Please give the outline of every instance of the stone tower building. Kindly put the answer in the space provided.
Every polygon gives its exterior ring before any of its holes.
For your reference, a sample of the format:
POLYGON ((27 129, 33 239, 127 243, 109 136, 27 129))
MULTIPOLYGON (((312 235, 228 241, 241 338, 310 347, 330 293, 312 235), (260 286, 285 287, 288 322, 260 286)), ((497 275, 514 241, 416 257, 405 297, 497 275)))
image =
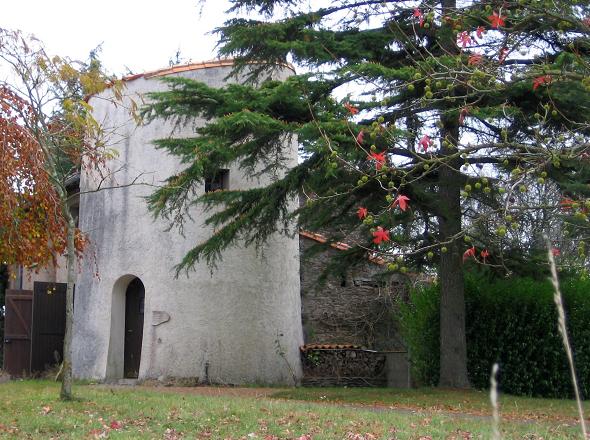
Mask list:
MULTIPOLYGON (((190 212, 195 221, 185 224, 184 237, 174 230, 166 233, 167 221, 153 219, 144 198, 167 178, 182 167, 177 158, 155 148, 151 141, 169 136, 176 129, 171 122, 157 121, 138 127, 124 107, 110 102, 107 91, 90 99, 97 120, 110 131, 119 157, 109 161, 107 178, 88 173, 81 176, 80 229, 89 233, 90 246, 79 275, 76 288, 73 363, 76 377, 112 381, 128 377, 132 378, 191 377, 204 382, 289 384, 299 380, 301 373, 299 346, 303 343, 300 294, 298 238, 276 235, 258 255, 253 248, 236 247, 228 250, 216 271, 200 264, 188 276, 174 277, 173 265, 179 263, 188 250, 215 232, 203 225, 204 213, 198 210, 190 212)), ((223 86, 232 67, 231 61, 222 60, 171 68, 127 78, 126 93, 138 102, 146 92, 164 90, 166 86, 159 80, 162 76, 178 75, 202 81, 212 86, 223 86)), ((246 176, 236 165, 222 170, 217 181, 204 184, 198 191, 222 188, 245 189, 266 183, 246 176)), ((174 136, 194 136, 194 127, 204 122, 196 120, 174 132, 174 136)), ((293 145, 290 158, 294 166, 297 162, 297 147, 293 145)), ((279 76, 286 77, 290 71, 285 69, 279 76)))

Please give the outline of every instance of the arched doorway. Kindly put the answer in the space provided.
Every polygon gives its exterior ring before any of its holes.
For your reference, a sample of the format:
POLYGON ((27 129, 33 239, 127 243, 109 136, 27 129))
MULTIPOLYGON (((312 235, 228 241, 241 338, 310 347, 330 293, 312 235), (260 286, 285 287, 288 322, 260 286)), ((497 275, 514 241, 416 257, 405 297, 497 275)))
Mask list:
POLYGON ((137 378, 139 374, 141 355, 143 334, 144 316, 145 292, 144 286, 139 278, 134 278, 129 284, 126 290, 125 297, 125 325, 124 348, 124 378, 137 378))

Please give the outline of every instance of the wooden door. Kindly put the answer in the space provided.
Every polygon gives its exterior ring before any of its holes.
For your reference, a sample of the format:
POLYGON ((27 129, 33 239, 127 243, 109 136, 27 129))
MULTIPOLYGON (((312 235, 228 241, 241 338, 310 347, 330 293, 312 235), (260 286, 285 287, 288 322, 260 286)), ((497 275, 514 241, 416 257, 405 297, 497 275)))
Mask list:
POLYGON ((139 278, 135 278, 129 285, 126 291, 125 326, 124 365, 124 376, 127 378, 137 378, 139 374, 142 344, 144 317, 144 312, 145 292, 143 284, 139 278))
POLYGON ((66 309, 66 294, 67 284, 61 283, 35 282, 34 286, 31 352, 31 372, 41 372, 56 364, 61 363, 63 355, 63 347, 65 331, 66 309))
POLYGON ((30 374, 31 360, 31 328, 32 312, 33 292, 24 290, 6 290, 6 297, 4 343, 4 370, 13 376, 23 376, 30 374))

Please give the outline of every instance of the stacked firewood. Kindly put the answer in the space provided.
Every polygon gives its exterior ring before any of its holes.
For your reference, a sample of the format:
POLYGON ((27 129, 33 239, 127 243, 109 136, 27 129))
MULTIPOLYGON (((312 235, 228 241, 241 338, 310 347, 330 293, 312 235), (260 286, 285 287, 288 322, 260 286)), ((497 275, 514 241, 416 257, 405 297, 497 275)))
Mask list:
POLYGON ((349 345, 332 345, 326 344, 318 345, 314 344, 301 347, 304 377, 303 384, 307 386, 384 386, 386 381, 384 368, 386 359, 385 354, 376 351, 363 349, 359 346, 349 345))

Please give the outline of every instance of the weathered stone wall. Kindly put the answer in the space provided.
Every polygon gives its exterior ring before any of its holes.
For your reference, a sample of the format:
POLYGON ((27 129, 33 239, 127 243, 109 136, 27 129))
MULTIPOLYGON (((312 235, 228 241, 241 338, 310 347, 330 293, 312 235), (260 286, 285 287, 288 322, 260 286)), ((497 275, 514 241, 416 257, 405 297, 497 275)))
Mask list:
POLYGON ((331 258, 341 250, 330 248, 306 258, 304 253, 309 247, 319 245, 314 240, 301 236, 300 241, 301 259, 301 272, 302 314, 305 344, 352 344, 378 350, 404 350, 404 346, 396 328, 394 318, 396 301, 407 293, 407 283, 403 276, 395 274, 390 276, 384 281, 377 280, 374 276, 386 270, 383 266, 368 262, 348 273, 344 277, 330 276, 322 283, 318 281, 331 258))

